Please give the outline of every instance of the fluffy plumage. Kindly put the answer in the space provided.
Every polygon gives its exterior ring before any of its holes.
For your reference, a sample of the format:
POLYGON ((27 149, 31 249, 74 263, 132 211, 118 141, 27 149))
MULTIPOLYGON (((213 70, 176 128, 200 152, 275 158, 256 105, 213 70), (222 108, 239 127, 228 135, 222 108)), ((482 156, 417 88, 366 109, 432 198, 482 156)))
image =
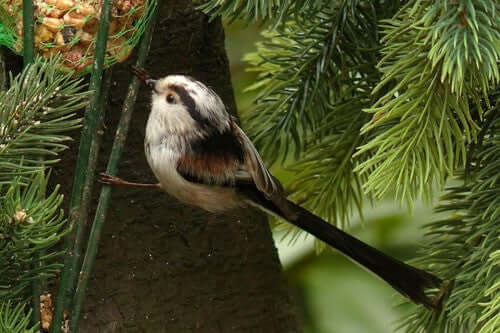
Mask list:
POLYGON ((435 309, 439 307, 439 299, 432 300, 425 293, 428 288, 440 288, 442 281, 431 274, 408 265, 382 253, 328 223, 301 207, 287 200, 283 193, 281 185, 269 172, 252 143, 226 110, 222 101, 213 90, 188 76, 174 75, 155 81, 145 76, 144 72, 138 72, 153 90, 151 111, 146 128, 145 149, 148 162, 162 188, 173 196, 186 203, 200 207, 213 212, 223 211, 251 204, 282 218, 310 233, 343 253, 384 280, 401 293, 415 302, 435 309))
POLYGON ((226 110, 225 105, 215 92, 201 83, 187 76, 169 76, 155 82, 152 100, 152 108, 146 128, 145 149, 148 161, 162 187, 173 196, 187 203, 199 206, 210 211, 222 211, 244 205, 246 201, 237 195, 237 182, 253 183, 269 197, 281 192, 281 184, 270 175, 253 145, 226 110), (214 202, 213 197, 225 193, 226 200, 214 202))

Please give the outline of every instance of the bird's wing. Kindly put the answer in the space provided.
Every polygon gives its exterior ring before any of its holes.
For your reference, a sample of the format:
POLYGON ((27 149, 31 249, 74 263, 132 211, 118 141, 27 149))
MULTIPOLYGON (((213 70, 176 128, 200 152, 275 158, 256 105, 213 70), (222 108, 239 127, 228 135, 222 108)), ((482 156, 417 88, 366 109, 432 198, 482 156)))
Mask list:
POLYGON ((281 194, 283 190, 279 181, 271 175, 271 174, 265 166, 258 152, 251 141, 237 124, 233 122, 232 125, 233 132, 242 144, 244 159, 244 165, 242 165, 241 178, 248 178, 248 174, 255 184, 258 190, 264 193, 268 198, 272 198, 277 194, 281 194))
POLYGON ((249 185, 254 186, 268 198, 272 198, 282 193, 282 187, 278 180, 272 176, 265 166, 259 154, 253 144, 240 127, 232 120, 231 128, 223 133, 215 132, 211 135, 204 138, 194 145, 191 153, 184 155, 179 161, 177 167, 177 172, 187 180, 192 182, 210 185, 229 186, 249 185))

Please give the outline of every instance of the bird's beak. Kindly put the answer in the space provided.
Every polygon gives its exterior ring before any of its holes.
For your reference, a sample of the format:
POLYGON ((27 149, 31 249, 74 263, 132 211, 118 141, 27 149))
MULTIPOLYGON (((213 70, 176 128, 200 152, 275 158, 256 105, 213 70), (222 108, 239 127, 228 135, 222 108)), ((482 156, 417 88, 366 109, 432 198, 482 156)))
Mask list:
POLYGON ((150 88, 154 90, 155 90, 155 84, 157 80, 152 78, 144 69, 135 66, 131 66, 131 71, 150 88))

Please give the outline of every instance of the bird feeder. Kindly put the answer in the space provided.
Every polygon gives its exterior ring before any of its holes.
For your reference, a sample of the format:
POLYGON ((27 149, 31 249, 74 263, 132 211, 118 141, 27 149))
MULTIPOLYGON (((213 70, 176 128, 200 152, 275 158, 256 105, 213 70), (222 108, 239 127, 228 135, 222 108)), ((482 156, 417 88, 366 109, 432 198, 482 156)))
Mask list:
MULTIPOLYGON (((101 18, 102 0, 34 0, 34 46, 37 53, 47 58, 60 54, 62 60, 60 69, 64 71, 74 70, 77 75, 85 74, 91 71, 96 49, 97 32, 101 18)), ((109 33, 106 47, 105 66, 126 60, 139 40, 150 18, 152 9, 157 3, 153 0, 114 0, 109 25, 109 33)), ((23 48, 23 37, 22 0, 0 0, 0 44, 8 47, 18 54, 22 54, 23 48)))

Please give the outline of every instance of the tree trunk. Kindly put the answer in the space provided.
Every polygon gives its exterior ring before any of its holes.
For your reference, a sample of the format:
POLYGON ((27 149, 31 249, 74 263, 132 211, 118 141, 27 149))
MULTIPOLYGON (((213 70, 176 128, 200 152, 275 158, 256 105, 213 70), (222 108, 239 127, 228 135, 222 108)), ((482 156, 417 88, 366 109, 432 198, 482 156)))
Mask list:
MULTIPOLYGON (((298 332, 294 305, 290 298, 266 219, 261 213, 250 211, 235 212, 235 216, 215 216, 195 208, 183 205, 163 192, 143 189, 114 188, 113 198, 88 292, 80 332, 283 332, 298 332)), ((146 68, 156 76, 178 73, 188 74, 210 85, 223 99, 230 110, 236 112, 227 58, 224 47, 224 32, 219 19, 209 23, 206 16, 196 11, 191 1, 172 1, 163 1, 146 68)), ((141 89, 121 165, 119 176, 132 181, 155 182, 144 156, 143 143, 145 124, 149 112, 150 98, 148 89, 141 89)), ((131 75, 123 64, 113 68, 113 84, 110 91, 99 170, 104 170, 119 117, 122 103, 131 75)), ((62 185, 68 199, 73 178, 73 171, 78 144, 74 143, 56 169, 54 180, 62 185)), ((101 187, 96 184, 95 189, 96 197, 101 187)))

